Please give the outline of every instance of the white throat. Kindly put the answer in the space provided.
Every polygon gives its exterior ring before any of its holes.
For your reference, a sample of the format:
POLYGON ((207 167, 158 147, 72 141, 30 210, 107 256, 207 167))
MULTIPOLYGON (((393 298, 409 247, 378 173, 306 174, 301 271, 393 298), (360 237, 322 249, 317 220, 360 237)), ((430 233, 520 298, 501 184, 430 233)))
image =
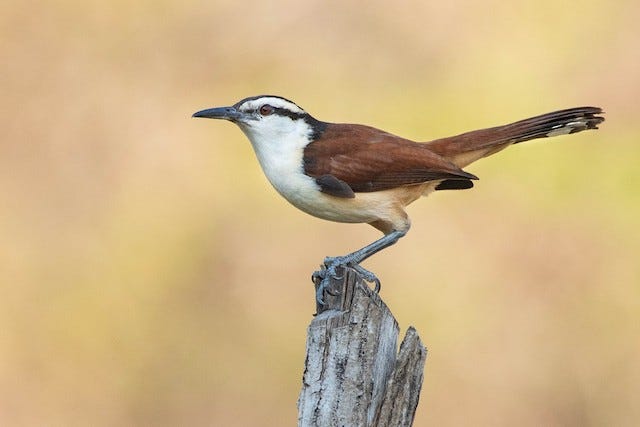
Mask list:
POLYGON ((293 120, 287 117, 267 117, 259 122, 246 124, 239 124, 242 130, 251 142, 260 164, 269 181, 280 194, 291 202, 295 204, 296 194, 309 186, 311 182, 315 187, 315 180, 304 174, 303 157, 304 148, 311 142, 310 138, 313 132, 311 126, 303 120, 293 120))

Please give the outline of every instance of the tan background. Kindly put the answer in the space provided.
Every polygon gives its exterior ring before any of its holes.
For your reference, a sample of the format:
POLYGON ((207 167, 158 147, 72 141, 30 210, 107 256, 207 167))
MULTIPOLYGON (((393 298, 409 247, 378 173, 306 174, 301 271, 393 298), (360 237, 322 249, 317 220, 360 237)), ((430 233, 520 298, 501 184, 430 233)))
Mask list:
POLYGON ((473 190, 434 195, 410 207, 414 228, 398 245, 366 262, 383 279, 383 295, 404 329, 412 323, 420 331, 430 350, 416 426, 503 425, 634 425, 640 417, 640 132, 637 125, 640 90, 639 1, 407 2, 282 1, 278 2, 194 1, 9 1, 0 5, 0 130, 0 425, 294 425, 303 364, 305 329, 314 309, 310 273, 326 255, 340 255, 379 237, 373 228, 324 222, 294 210, 269 187, 243 134, 231 124, 189 118, 196 110, 233 103, 246 96, 269 92, 289 97, 322 120, 367 123, 419 141, 504 123, 556 109, 587 104, 605 107, 608 117, 601 130, 518 146, 466 169, 482 178, 473 190))

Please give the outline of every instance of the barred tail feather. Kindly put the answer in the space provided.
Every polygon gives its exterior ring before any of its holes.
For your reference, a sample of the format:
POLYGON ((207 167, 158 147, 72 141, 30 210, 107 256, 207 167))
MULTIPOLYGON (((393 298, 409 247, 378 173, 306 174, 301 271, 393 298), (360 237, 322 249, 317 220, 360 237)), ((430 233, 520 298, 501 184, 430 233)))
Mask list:
POLYGON ((458 166, 463 167, 479 159, 500 151, 510 145, 519 143, 534 139, 570 134, 592 129, 597 129, 599 124, 604 121, 604 117, 598 115, 603 113, 602 108, 594 107, 577 107, 544 114, 515 122, 510 124, 468 132, 460 135, 431 141, 426 143, 429 149, 448 159, 458 166))
POLYGON ((604 118, 595 114, 602 114, 602 109, 594 107, 578 107, 554 112, 523 120, 504 127, 505 132, 511 134, 510 140, 514 144, 538 138, 549 137, 580 132, 581 131, 591 129, 597 129, 599 124, 603 122, 604 118))

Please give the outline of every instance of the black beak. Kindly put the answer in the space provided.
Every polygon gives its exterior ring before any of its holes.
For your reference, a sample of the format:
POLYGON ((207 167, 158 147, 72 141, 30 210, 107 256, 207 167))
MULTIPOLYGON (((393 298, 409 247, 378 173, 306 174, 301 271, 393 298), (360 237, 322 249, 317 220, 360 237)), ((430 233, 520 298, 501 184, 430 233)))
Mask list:
POLYGON ((231 106, 232 107, 220 107, 207 109, 199 111, 194 113, 192 117, 201 118, 222 119, 227 120, 234 121, 240 118, 242 114, 235 107, 231 106))

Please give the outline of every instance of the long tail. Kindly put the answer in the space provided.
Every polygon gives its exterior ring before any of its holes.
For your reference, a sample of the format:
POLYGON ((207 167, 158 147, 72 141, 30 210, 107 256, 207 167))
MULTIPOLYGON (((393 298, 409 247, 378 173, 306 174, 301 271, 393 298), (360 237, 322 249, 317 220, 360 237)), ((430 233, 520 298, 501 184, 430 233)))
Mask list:
POLYGON ((511 145, 538 138, 550 137, 574 133, 590 129, 597 129, 599 124, 603 122, 605 118, 597 115, 603 113, 602 109, 597 107, 577 107, 549 113, 518 121, 510 124, 468 132, 460 135, 431 141, 426 143, 431 150, 448 159, 460 167, 464 167, 474 161, 495 153, 511 145))

